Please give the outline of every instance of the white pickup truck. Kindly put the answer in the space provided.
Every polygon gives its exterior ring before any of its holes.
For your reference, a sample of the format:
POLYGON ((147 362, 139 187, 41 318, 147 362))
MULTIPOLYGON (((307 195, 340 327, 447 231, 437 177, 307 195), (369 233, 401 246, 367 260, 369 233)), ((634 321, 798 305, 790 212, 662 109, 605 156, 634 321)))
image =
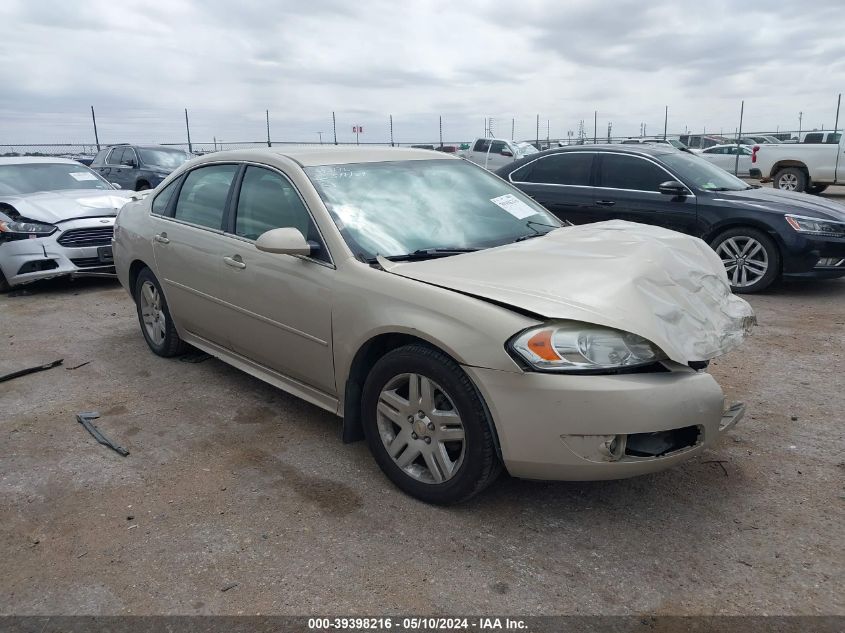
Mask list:
POLYGON ((831 184, 845 184, 845 148, 841 133, 828 135, 826 143, 761 144, 753 147, 750 176, 765 182, 774 181, 774 187, 782 190, 804 192, 815 194, 821 193, 831 184))
POLYGON ((468 149, 460 152, 458 155, 491 171, 495 170, 507 164, 538 151, 534 146, 526 142, 516 142, 511 140, 490 138, 481 138, 473 140, 468 149))

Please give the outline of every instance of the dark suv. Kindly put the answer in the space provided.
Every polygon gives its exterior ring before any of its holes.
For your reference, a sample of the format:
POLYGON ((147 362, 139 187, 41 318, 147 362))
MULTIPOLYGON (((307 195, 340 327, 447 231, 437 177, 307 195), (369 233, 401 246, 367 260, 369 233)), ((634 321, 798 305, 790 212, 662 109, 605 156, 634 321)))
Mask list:
POLYGON ((712 246, 724 264, 733 290, 737 292, 762 291, 781 276, 798 277, 833 278, 845 276, 845 206, 805 194, 750 186, 722 169, 691 153, 664 146, 644 145, 587 145, 567 147, 531 155, 502 167, 496 173, 529 195, 561 219, 577 224, 619 219, 660 226, 699 237, 712 246))
POLYGON ((141 190, 154 188, 169 174, 192 156, 181 149, 156 145, 136 145, 120 144, 101 150, 92 161, 90 168, 99 173, 110 182, 119 185, 122 189, 141 190))

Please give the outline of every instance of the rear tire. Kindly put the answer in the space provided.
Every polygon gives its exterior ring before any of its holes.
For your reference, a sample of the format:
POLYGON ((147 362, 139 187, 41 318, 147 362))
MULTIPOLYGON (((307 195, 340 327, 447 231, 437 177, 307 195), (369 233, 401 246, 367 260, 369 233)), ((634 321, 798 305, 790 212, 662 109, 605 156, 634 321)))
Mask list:
POLYGON ((135 285, 134 294, 137 312, 142 333, 152 352, 163 357, 171 357, 183 354, 186 350, 187 346, 178 335, 169 311, 166 300, 159 283, 155 276, 149 268, 143 268, 138 275, 135 285))
POLYGON ((492 425, 480 395, 462 368, 444 353, 423 344, 410 344, 389 352, 374 365, 365 382, 362 401, 363 428, 371 451, 380 468, 395 485, 408 494, 428 503, 449 504, 465 501, 484 490, 500 473, 501 465, 496 452, 492 425))
POLYGON ((5 293, 9 291, 11 287, 4 275, 2 271, 0 271, 0 293, 5 293))
POLYGON ((711 241, 711 246, 721 258, 725 267, 732 291, 736 293, 755 293, 766 289, 780 277, 781 257, 778 247, 772 238, 763 231, 750 227, 737 227, 724 231, 711 241))
POLYGON ((828 185, 812 185, 806 188, 806 192, 813 195, 817 195, 825 191, 828 187, 828 185))
POLYGON ((790 167, 779 170, 774 178, 774 187, 781 190, 799 192, 805 192, 809 183, 809 179, 805 170, 797 167, 790 167))

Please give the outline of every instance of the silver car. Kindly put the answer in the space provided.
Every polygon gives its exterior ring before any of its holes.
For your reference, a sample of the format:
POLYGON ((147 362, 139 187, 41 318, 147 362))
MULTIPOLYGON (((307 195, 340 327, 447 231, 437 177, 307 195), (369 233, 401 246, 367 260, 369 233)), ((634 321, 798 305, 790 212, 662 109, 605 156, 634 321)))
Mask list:
POLYGON ((82 164, 68 159, 33 157, 0 157, 0 291, 41 279, 63 275, 93 275, 114 273, 111 243, 114 221, 118 211, 129 198, 130 193, 117 190, 107 181, 82 164))
POLYGON ((664 229, 617 221, 567 228, 526 195, 482 168, 445 154, 400 148, 251 149, 216 153, 186 163, 145 199, 129 203, 120 212, 115 226, 114 255, 119 279, 135 301, 142 333, 152 352, 165 357, 181 354, 188 343, 343 418, 343 440, 366 439, 379 466, 399 488, 427 502, 448 503, 465 500, 489 485, 504 466, 514 476, 542 479, 601 479, 627 477, 662 470, 699 454, 742 417, 743 404, 724 409, 724 394, 706 370, 707 361, 739 345, 755 318, 747 303, 732 294, 720 259, 703 241, 664 229))

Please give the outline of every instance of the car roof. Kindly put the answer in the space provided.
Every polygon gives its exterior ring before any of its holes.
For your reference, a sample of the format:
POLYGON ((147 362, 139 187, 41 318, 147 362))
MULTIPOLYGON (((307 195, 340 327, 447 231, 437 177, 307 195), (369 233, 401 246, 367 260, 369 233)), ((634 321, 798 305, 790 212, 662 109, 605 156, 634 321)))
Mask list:
POLYGON ((227 159, 236 160, 276 159, 280 157, 286 157, 304 167, 326 165, 413 160, 461 160, 455 157, 435 150, 392 147, 330 146, 316 147, 278 147, 240 150, 229 150, 205 154, 203 158, 214 161, 227 159))
POLYGON ((0 157, 0 165, 17 164, 49 163, 56 164, 72 164, 76 166, 85 166, 75 160, 57 157, 43 157, 22 156, 18 157, 0 157))
POLYGON ((569 145, 544 151, 537 154, 530 155, 532 159, 540 156, 545 155, 569 151, 592 151, 626 153, 653 156, 671 154, 677 151, 671 145, 662 143, 656 145, 647 143, 629 143, 627 144, 619 143, 613 144, 595 144, 569 145))

